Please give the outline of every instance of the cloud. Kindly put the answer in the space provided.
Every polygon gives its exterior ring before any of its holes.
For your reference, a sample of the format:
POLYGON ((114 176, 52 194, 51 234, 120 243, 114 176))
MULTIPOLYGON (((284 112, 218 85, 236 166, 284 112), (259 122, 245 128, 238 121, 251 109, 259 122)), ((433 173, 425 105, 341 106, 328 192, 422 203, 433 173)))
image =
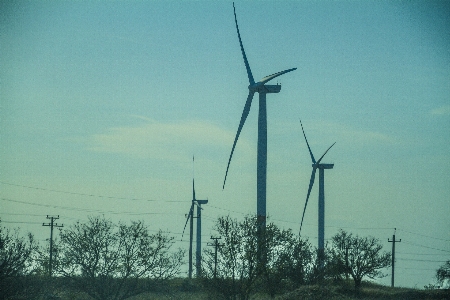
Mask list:
POLYGON ((445 105, 438 108, 432 110, 429 112, 433 115, 450 115, 450 105, 445 105))
MULTIPOLYGON (((89 150, 100 152, 119 153, 140 158, 151 158, 169 160, 175 160, 195 154, 195 150, 209 148, 211 153, 217 151, 226 152, 230 151, 234 137, 234 132, 221 128, 216 124, 203 121, 196 121, 196 120, 171 123, 159 122, 140 116, 134 116, 146 122, 141 125, 112 128, 105 133, 95 134, 89 138, 89 150)), ((239 140, 239 148, 245 151, 253 151, 254 147, 241 136, 239 140)))

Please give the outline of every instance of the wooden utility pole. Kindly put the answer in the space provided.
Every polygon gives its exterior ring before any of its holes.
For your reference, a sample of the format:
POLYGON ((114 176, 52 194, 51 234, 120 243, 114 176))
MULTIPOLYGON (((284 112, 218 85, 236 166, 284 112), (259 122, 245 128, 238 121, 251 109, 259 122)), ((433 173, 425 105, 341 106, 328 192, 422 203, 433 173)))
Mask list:
POLYGON ((349 257, 349 250, 353 249, 352 248, 350 245, 343 243, 342 242, 340 249, 341 247, 341 251, 344 251, 345 249, 345 257, 344 255, 345 261, 345 275, 347 281, 349 278, 349 257))
POLYGON ((43 223, 42 226, 50 226, 51 231, 50 232, 50 249, 49 268, 49 275, 51 278, 52 274, 52 266, 53 248, 53 227, 63 227, 63 224, 59 225, 56 223, 54 223, 54 220, 59 219, 59 215, 57 216, 51 216, 47 215, 47 219, 51 219, 50 223, 43 223))
POLYGON ((391 283, 391 287, 394 287, 394 279, 395 261, 395 243, 397 242, 401 242, 401 238, 400 240, 396 240, 395 235, 396 228, 394 228, 394 233, 391 240, 388 239, 388 242, 392 242, 392 270, 391 283))
POLYGON ((215 247, 214 264, 214 278, 216 278, 217 270, 217 253, 218 247, 223 246, 223 244, 219 244, 218 240, 222 238, 220 237, 215 237, 211 236, 211 239, 214 240, 214 243, 209 243, 206 245, 215 247))

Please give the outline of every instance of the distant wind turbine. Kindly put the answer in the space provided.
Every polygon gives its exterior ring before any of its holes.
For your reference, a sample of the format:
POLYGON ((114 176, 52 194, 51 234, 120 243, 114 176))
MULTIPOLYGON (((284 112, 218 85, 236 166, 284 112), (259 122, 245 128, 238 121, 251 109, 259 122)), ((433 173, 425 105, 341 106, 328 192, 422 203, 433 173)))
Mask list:
POLYGON ((311 191, 314 183, 315 177, 316 169, 319 169, 319 185, 318 218, 318 247, 319 259, 323 258, 324 248, 324 216, 325 204, 324 181, 324 170, 333 168, 334 164, 322 164, 320 163, 323 158, 335 143, 330 146, 320 158, 318 161, 316 161, 310 147, 305 134, 302 124, 300 119, 300 121, 304 137, 312 160, 312 171, 308 190, 305 204, 301 221, 300 228, 300 233, 306 209, 311 191))
POLYGON ((258 82, 255 82, 245 53, 240 34, 234 5, 233 3, 234 14, 237 33, 241 50, 249 81, 249 93, 244 108, 232 148, 227 167, 223 185, 223 189, 224 189, 227 176, 232 156, 238 139, 250 110, 253 97, 257 91, 259 95, 258 132, 257 157, 257 216, 258 228, 262 228, 265 227, 266 217, 266 182, 267 160, 267 122, 266 99, 266 94, 271 93, 278 93, 281 89, 281 85, 266 85, 266 83, 275 78, 289 72, 296 70, 296 68, 286 70, 272 74, 263 78, 258 82))
POLYGON ((196 270, 197 278, 200 274, 201 270, 201 209, 202 211, 201 204, 207 204, 209 200, 197 200, 195 194, 195 188, 194 177, 193 179, 193 196, 191 205, 186 221, 183 231, 181 240, 183 238, 184 234, 188 221, 190 221, 190 229, 189 252, 189 278, 192 278, 192 253, 193 231, 193 218, 197 218, 197 222, 196 253, 196 270), (198 216, 194 217, 194 205, 197 206, 197 215, 198 216))

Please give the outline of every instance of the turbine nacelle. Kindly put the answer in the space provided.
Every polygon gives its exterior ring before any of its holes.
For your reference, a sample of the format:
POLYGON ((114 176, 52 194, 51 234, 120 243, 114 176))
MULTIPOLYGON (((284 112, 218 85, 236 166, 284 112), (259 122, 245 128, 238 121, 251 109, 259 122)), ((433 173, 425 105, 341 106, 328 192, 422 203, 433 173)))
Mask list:
POLYGON ((281 89, 281 85, 265 85, 262 83, 259 82, 248 86, 249 91, 255 93, 255 92, 262 93, 279 93, 281 89))
POLYGON ((281 85, 277 84, 278 85, 264 85, 268 82, 277 77, 289 72, 296 70, 298 68, 293 68, 278 72, 267 76, 263 78, 258 82, 255 83, 253 80, 253 76, 251 74, 250 67, 248 66, 248 62, 246 61, 246 57, 244 54, 244 60, 246 64, 250 81, 249 90, 252 93, 258 92, 259 93, 279 93, 281 89, 281 85))
POLYGON ((312 164, 313 169, 314 168, 323 169, 333 169, 334 165, 335 164, 312 164))
POLYGON ((195 204, 198 208, 203 209, 201 206, 201 204, 207 204, 208 202, 208 200, 192 200, 193 204, 195 204))

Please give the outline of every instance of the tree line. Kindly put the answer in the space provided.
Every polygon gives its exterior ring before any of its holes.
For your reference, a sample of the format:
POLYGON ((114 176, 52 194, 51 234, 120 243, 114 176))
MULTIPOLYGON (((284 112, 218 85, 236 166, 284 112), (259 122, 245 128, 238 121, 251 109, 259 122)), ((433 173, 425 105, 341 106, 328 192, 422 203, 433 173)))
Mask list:
MULTIPOLYGON (((84 223, 78 223, 60 230, 59 238, 53 242, 51 269, 49 265, 49 246, 40 247, 32 235, 20 236, 19 230, 10 230, 0 225, 0 299, 15 299, 19 297, 39 300, 43 292, 75 291, 99 300, 126 299, 145 292, 157 290, 170 280, 180 276, 181 268, 185 262, 186 250, 174 248, 174 237, 161 231, 154 233, 140 220, 130 224, 116 223, 102 217, 91 217, 84 223), (53 274, 49 276, 50 269, 53 274)), ((265 230, 258 230, 257 218, 249 215, 240 221, 229 216, 224 216, 217 219, 214 229, 221 238, 215 246, 204 249, 200 276, 193 281, 215 298, 232 299, 248 299, 256 293, 265 293, 272 297, 298 288, 304 285, 319 284, 329 281, 353 280, 355 289, 359 289, 364 278, 379 278, 387 275, 381 271, 391 265, 391 254, 383 250, 380 241, 373 237, 361 237, 342 230, 332 237, 323 257, 318 257, 316 248, 307 240, 288 230, 281 229, 271 222, 267 224, 265 230)), ((437 271, 437 278, 440 283, 449 279, 450 260, 437 271)))
POLYGON ((341 230, 332 238, 331 243, 326 249, 324 257, 319 257, 317 249, 312 246, 309 241, 293 233, 290 229, 286 230, 281 229, 272 223, 267 224, 262 234, 258 229, 258 223, 255 217, 248 216, 242 222, 227 216, 218 218, 215 229, 221 237, 222 244, 215 249, 209 249, 205 251, 202 277, 204 285, 212 291, 226 299, 249 299, 252 294, 264 292, 273 297, 277 294, 284 293, 309 284, 322 284, 326 281, 338 281, 353 278, 355 289, 359 289, 363 278, 367 277, 372 279, 386 276, 379 270, 389 267, 391 263, 391 254, 382 250, 381 242, 373 237, 360 237, 341 230))

